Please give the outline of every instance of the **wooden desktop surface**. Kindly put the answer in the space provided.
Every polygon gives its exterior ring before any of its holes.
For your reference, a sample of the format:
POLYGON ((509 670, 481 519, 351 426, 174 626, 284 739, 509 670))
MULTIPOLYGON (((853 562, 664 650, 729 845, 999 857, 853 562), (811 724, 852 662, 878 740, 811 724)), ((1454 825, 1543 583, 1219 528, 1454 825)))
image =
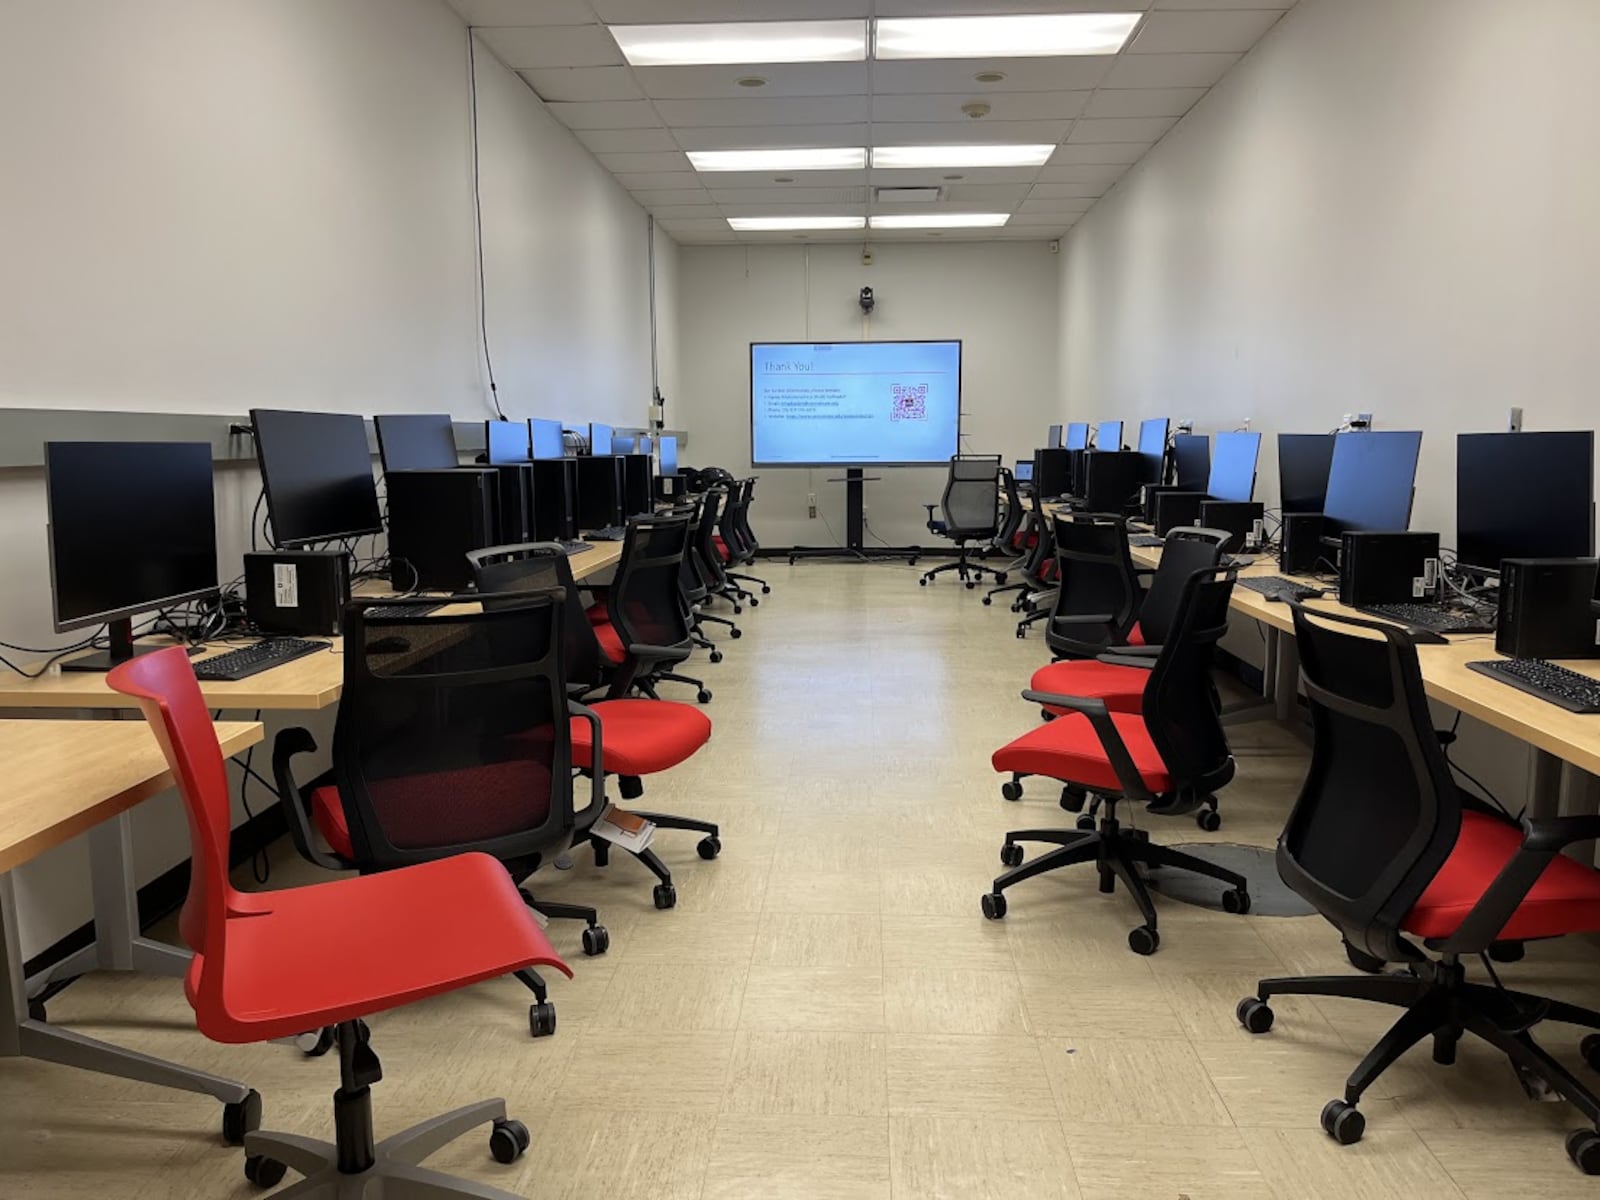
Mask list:
MULTIPOLYGON (((8 765, 7 786, 0 793, 0 873, 8 871, 171 786, 173 781, 155 737, 143 721, 40 720, 0 720, 0 756, 8 765)), ((223 722, 215 725, 224 756, 231 756, 261 742, 264 727, 255 722, 223 722)))
MULTIPOLYGON (((313 653, 240 681, 202 681, 201 687, 209 707, 220 710, 313 711, 333 706, 340 697, 343 679, 342 640, 334 638, 327 650, 313 653)), ((56 672, 34 680, 10 673, 0 674, 0 708, 121 709, 137 707, 134 699, 112 691, 106 684, 103 672, 56 672)), ((581 582, 615 566, 621 558, 622 542, 594 542, 589 549, 570 556, 573 576, 581 582)), ((196 657, 196 661, 239 647, 220 643, 209 645, 196 657)))

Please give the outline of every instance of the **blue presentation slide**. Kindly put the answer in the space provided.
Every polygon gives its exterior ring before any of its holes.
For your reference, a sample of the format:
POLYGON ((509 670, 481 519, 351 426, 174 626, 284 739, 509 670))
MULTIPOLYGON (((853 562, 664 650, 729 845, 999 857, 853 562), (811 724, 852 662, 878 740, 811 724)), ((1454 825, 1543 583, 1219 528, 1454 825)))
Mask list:
POLYGON ((945 463, 958 452, 961 350, 959 341, 752 344, 751 351, 752 463, 757 466, 855 464, 900 465, 945 463))

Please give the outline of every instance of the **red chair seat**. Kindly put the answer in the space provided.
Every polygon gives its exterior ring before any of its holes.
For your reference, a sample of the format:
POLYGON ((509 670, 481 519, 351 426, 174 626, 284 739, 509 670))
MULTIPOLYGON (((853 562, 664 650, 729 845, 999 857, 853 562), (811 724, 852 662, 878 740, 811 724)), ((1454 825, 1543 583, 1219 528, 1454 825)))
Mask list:
POLYGON ((620 636, 612 625, 607 621, 593 625, 593 630, 602 653, 611 664, 620 664, 626 659, 626 652, 620 636))
MULTIPOLYGON (((1115 665, 1092 660, 1052 662, 1037 670, 1031 678, 1030 685, 1033 690, 1091 699, 1103 699, 1113 711, 1141 714, 1144 691, 1152 672, 1140 668, 1115 665)), ((1070 711, 1046 704, 1047 711, 1062 714, 1070 711)))
POLYGON ((348 860, 354 860, 353 844, 337 787, 332 784, 313 790, 311 797, 311 814, 314 823, 331 849, 340 856, 348 860))
POLYGON ((713 536, 713 543, 720 557, 725 563, 729 561, 731 557, 728 547, 724 539, 719 534, 713 536))
MULTIPOLYGON (((1521 828, 1487 814, 1467 811, 1462 813, 1460 833, 1450 855, 1401 926, 1408 932, 1421 938, 1446 938, 1452 935, 1523 842, 1521 828)), ((1560 854, 1548 866, 1498 936, 1505 940, 1529 939, 1600 930, 1600 873, 1560 854)))
MULTIPOLYGON (((1087 716, 1071 713, 1033 729, 995 752, 991 760, 996 771, 1046 776, 1094 790, 1120 793, 1122 786, 1087 716)), ((1173 790, 1170 775, 1140 716, 1113 711, 1111 718, 1127 747, 1133 762, 1150 792, 1161 793, 1173 790)))
POLYGON ((249 904, 228 917, 221 1012, 208 1011, 195 995, 204 959, 197 954, 185 981, 201 1032, 215 1041, 236 1044, 295 1035, 306 1030, 380 1012, 531 966, 550 967, 572 974, 550 945, 503 866, 488 855, 473 852, 411 867, 286 890, 249 894, 249 904))
POLYGON ((1126 644, 1132 646, 1145 646, 1146 642, 1139 623, 1135 623, 1128 633, 1126 644))
POLYGON ((585 610, 585 614, 591 624, 596 626, 609 623, 610 619, 608 605, 604 602, 597 602, 588 606, 585 610))
MULTIPOLYGON (((712 723, 699 708, 674 702, 645 699, 619 699, 595 702, 589 706, 602 718, 603 767, 608 774, 642 776, 666 770, 688 759, 710 739, 712 723)), ((579 717, 571 721, 573 764, 582 769, 592 765, 591 723, 579 717)))

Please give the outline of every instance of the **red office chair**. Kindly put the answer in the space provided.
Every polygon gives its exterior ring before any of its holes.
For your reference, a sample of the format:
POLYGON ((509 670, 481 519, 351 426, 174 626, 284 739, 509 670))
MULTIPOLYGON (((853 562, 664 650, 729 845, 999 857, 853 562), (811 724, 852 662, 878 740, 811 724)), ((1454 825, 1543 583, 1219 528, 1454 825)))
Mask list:
POLYGON ((372 1195, 361 1186, 382 1179, 383 1195, 518 1200, 511 1193, 423 1168, 420 1161, 478 1125, 491 1123, 490 1150, 501 1163, 516 1160, 530 1143, 526 1126, 507 1117, 502 1099, 470 1105, 375 1142, 369 1087, 383 1077, 363 1017, 540 964, 571 974, 534 921, 501 864, 487 854, 466 854, 379 874, 272 892, 238 893, 229 880, 230 801, 223 758, 205 703, 183 650, 174 647, 127 661, 107 676, 111 689, 137 698, 176 779, 189 817, 192 875, 179 929, 195 954, 185 986, 200 1031, 218 1043, 243 1044, 292 1037, 317 1026, 336 1025, 342 1082, 334 1097, 336 1143, 330 1144, 290 1134, 246 1133, 246 1177, 253 1183, 272 1187, 290 1165, 307 1177, 283 1197, 372 1195))

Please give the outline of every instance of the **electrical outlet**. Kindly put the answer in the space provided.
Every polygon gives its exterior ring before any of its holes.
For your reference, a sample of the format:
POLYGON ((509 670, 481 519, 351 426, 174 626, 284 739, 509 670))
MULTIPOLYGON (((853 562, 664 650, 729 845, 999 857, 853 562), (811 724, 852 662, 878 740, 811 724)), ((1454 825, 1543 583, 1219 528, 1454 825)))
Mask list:
POLYGON ((816 519, 818 516, 817 501, 817 497, 815 493, 808 494, 808 515, 809 519, 816 519))
POLYGON ((1365 428, 1370 430, 1374 424, 1374 414, 1370 412, 1357 413, 1357 421, 1365 428))
POLYGON ((1520 407, 1512 407, 1509 412, 1508 431, 1514 433, 1522 432, 1523 427, 1523 409, 1520 407))

